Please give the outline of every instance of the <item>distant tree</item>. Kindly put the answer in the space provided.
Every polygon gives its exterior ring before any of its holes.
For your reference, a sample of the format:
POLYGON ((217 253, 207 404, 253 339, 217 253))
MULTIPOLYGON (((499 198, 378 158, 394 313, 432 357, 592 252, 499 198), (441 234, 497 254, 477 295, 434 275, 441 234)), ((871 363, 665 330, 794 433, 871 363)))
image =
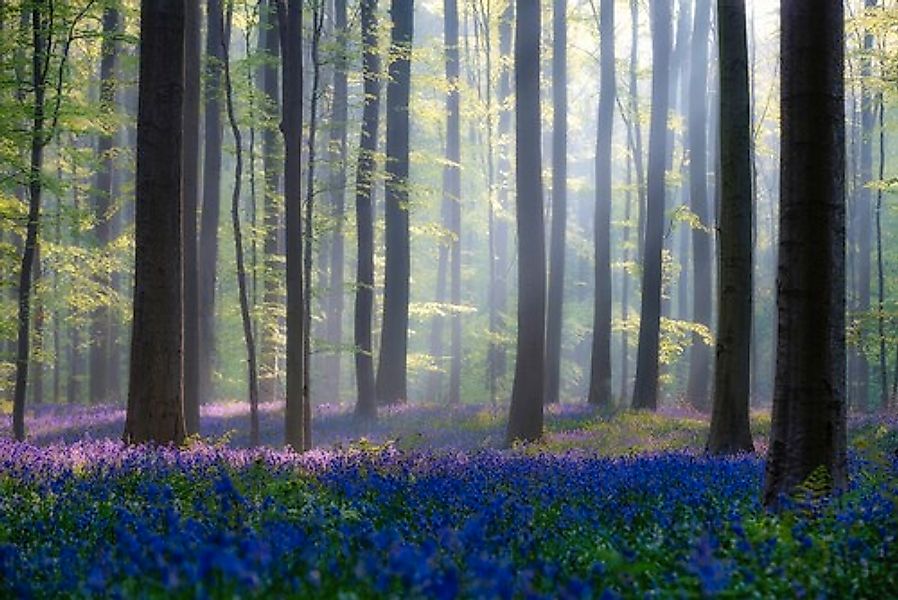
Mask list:
POLYGON ((223 50, 222 33, 225 29, 221 0, 206 0, 206 52, 204 86, 204 136, 203 193, 198 252, 200 319, 199 389, 200 393, 199 400, 203 402, 213 399, 214 392, 213 375, 215 364, 215 297, 217 274, 218 246, 218 234, 220 222, 220 195, 222 160, 222 119, 221 115, 223 50))
POLYGON ((552 215, 549 264, 545 369, 545 402, 551 404, 559 402, 561 347, 563 315, 567 214, 567 23, 567 0, 553 0, 553 43, 552 66, 553 119, 552 140, 552 215))
MULTIPOLYGON (((99 163, 94 182, 93 203, 96 216, 96 225, 94 230, 95 242, 102 252, 106 252, 111 237, 109 223, 112 201, 113 146, 114 128, 111 123, 103 123, 103 129, 98 137, 96 150, 99 163)), ((92 402, 105 402, 111 400, 109 371, 112 364, 112 340, 110 336, 110 309, 105 304, 93 312, 92 319, 90 357, 90 398, 92 402)), ((99 74, 100 88, 99 108, 107 119, 115 113, 115 73, 118 49, 118 37, 120 33, 120 14, 115 4, 109 4, 103 10, 101 53, 99 74)), ((104 273, 99 278, 99 285, 107 286, 111 284, 108 275, 104 273)))
MULTIPOLYGON (((447 117, 446 126, 447 137, 446 150, 446 165, 444 169, 444 194, 447 201, 448 219, 452 236, 450 244, 450 299, 456 309, 461 303, 461 190, 460 115, 459 74, 460 69, 459 52, 459 25, 457 0, 445 0, 444 34, 446 79, 449 87, 446 98, 447 117)), ((455 406, 460 403, 461 348, 461 315, 455 310, 451 316, 450 369, 448 403, 455 406)))
POLYGON ((410 252, 408 192, 409 157, 409 118, 410 72, 413 28, 413 0, 391 0, 391 61, 388 68, 386 142, 385 229, 385 271, 382 330, 376 385, 378 401, 382 404, 395 404, 407 400, 407 360, 410 252))
POLYGON ((789 0, 781 5, 781 165, 779 271, 777 290, 778 317, 777 357, 772 426, 763 499, 768 506, 777 507, 781 494, 787 494, 813 474, 837 490, 847 485, 845 374, 845 166, 843 3, 839 0, 789 0))
POLYGON ((752 317, 752 227, 753 201, 751 171, 751 128, 745 0, 717 0, 719 34, 721 191, 719 220, 720 278, 718 289, 718 319, 714 389, 710 433, 707 448, 711 453, 732 453, 753 450, 749 420, 750 376, 752 317))
POLYGON ((600 38, 601 68, 596 149, 596 199, 594 237, 595 257, 595 284, 592 353, 588 402, 608 409, 612 404, 611 384, 611 318, 612 306, 610 253, 612 188, 611 162, 612 156, 612 138, 616 89, 614 42, 614 0, 603 0, 600 6, 600 38))
POLYGON ((141 0, 139 98, 137 144, 134 300, 128 406, 123 440, 130 443, 180 443, 184 437, 182 350, 182 257, 181 192, 182 110, 184 85, 185 3, 181 0, 141 0))
POLYGON ((507 443, 538 440, 543 432, 546 286, 541 159, 540 87, 539 82, 540 56, 540 5, 530 0, 516 0, 515 55, 515 110, 518 265, 518 295, 516 364, 507 431, 507 443))
POLYGON ((377 410, 372 347, 372 320, 374 289, 374 211, 373 207, 375 156, 377 148, 380 84, 379 80, 381 68, 377 39, 377 0, 361 0, 360 10, 363 41, 363 88, 364 96, 360 148, 356 173, 356 215, 358 240, 354 335, 357 394, 356 415, 365 419, 375 419, 377 410))
POLYGON ((651 4, 653 55, 652 94, 645 230, 645 248, 643 258, 643 275, 640 326, 633 408, 653 410, 657 409, 662 269, 662 252, 664 229, 665 189, 665 154, 667 130, 668 87, 670 40, 670 6, 666 0, 652 0, 651 4))
MULTIPOLYGON (((707 143, 708 134, 707 101, 708 49, 711 12, 710 0, 697 0, 695 7, 690 76, 689 113, 688 125, 690 202, 692 211, 699 222, 692 229, 692 248, 694 272, 693 295, 693 321, 708 328, 711 324, 712 239, 710 232, 712 218, 708 200, 707 143)), ((708 409, 711 365, 711 353, 709 347, 697 332, 693 337, 690 352, 690 363, 687 387, 687 399, 694 406, 702 410, 708 409)))
POLYGON ((284 138, 284 190, 286 233, 286 312, 286 384, 285 443, 296 451, 304 451, 308 446, 305 436, 307 416, 304 407, 304 379, 303 366, 304 315, 302 241, 301 151, 302 137, 302 0, 278 0, 278 8, 282 55, 282 131, 284 138))
POLYGON ((194 435, 200 432, 199 390, 200 317, 197 221, 199 202, 200 117, 201 57, 201 14, 199 2, 186 2, 185 9, 185 72, 183 134, 183 213, 182 217, 183 237, 183 292, 184 402, 185 425, 187 435, 194 435))

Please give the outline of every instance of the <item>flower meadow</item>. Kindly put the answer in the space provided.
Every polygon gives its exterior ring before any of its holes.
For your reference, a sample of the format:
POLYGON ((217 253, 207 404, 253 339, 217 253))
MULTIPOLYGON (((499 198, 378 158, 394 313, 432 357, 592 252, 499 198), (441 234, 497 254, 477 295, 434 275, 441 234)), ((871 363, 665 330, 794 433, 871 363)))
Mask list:
MULTIPOLYGON (((124 446, 119 441, 91 439, 37 445, 0 441, 0 596, 19 598, 65 597, 176 598, 290 597, 305 598, 458 598, 800 597, 827 598, 894 597, 898 588, 898 466, 894 423, 860 423, 853 436, 851 489, 829 501, 817 497, 813 480, 779 515, 768 514, 759 503, 764 461, 755 455, 715 459, 690 450, 662 450, 601 457, 593 448, 553 451, 551 446, 505 451, 491 449, 407 448, 395 443, 359 443, 302 454, 268 449, 251 450, 196 441, 184 449, 124 446)), ((594 430, 597 426, 566 414, 549 427, 594 430)))

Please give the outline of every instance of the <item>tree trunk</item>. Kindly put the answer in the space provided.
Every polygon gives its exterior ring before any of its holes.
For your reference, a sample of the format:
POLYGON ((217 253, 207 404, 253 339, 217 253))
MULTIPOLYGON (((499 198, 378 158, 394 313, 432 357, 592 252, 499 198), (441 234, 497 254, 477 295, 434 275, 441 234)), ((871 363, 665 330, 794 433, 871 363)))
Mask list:
POLYGON ((387 105, 385 212, 385 269, 383 319, 379 360, 376 379, 377 396, 380 403, 390 405, 404 402, 407 398, 407 353, 410 253, 408 194, 409 152, 409 114, 410 72, 413 26, 413 0, 392 0, 391 11, 392 20, 391 53, 394 57, 388 68, 387 105))
POLYGON ((507 431, 507 444, 517 441, 533 441, 542 437, 543 428, 546 285, 542 179, 541 173, 540 70, 540 8, 538 3, 527 0, 516 0, 515 54, 515 104, 518 265, 518 295, 516 364, 507 431))
POLYGON ((380 93, 379 77, 381 69, 377 35, 377 0, 361 0, 361 25, 363 36, 363 60, 364 92, 363 115, 356 180, 356 215, 358 240, 354 335, 357 393, 356 416, 365 419, 376 419, 377 406, 376 402, 372 344, 372 321, 374 290, 374 212, 373 208, 375 156, 377 146, 380 93))
POLYGON ((766 472, 764 503, 777 508, 782 494, 789 494, 813 473, 819 482, 840 490, 847 485, 845 375, 845 323, 844 78, 843 3, 839 0, 790 0, 781 6, 781 104, 782 126, 780 238, 779 248, 777 369, 776 373, 771 437, 766 472))
MULTIPOLYGON (((877 319, 879 348, 880 410, 888 409, 889 403, 885 328, 885 281, 883 257, 882 217, 883 190, 881 185, 877 188, 876 209, 876 238, 878 298, 877 313, 877 319)), ((879 99, 879 169, 878 178, 880 182, 884 181, 886 157, 885 140, 885 120, 884 115, 885 109, 881 93, 879 99)))
POLYGON ((630 122, 633 130, 634 160, 637 188, 638 209, 637 240, 637 254, 639 265, 643 262, 645 247, 645 222, 647 202, 647 194, 643 161, 642 129, 640 115, 638 80, 639 0, 630 0, 631 34, 631 44, 629 78, 630 122))
POLYGON ((670 36, 670 8, 668 2, 656 0, 651 3, 653 32, 652 106, 651 113, 647 195, 640 328, 633 402, 633 409, 657 409, 661 296, 662 274, 662 257, 665 199, 665 150, 666 146, 670 36))
POLYGON ((41 172, 43 164, 43 152, 45 145, 45 103, 46 81, 43 72, 49 49, 43 14, 46 9, 45 0, 34 2, 31 9, 33 52, 32 77, 34 105, 30 144, 28 220, 19 276, 18 297, 18 322, 15 385, 13 399, 13 432, 16 440, 23 441, 25 436, 24 416, 30 354, 30 333, 32 278, 38 244, 41 199, 42 191, 41 172))
POLYGON ((283 208, 279 196, 281 169, 278 157, 281 151, 277 133, 279 114, 280 92, 278 80, 278 65, 280 50, 275 9, 278 0, 267 0, 260 8, 259 45, 266 59, 261 68, 260 78, 265 101, 263 105, 267 122, 262 134, 262 160, 264 175, 264 232, 263 251, 264 257, 263 302, 264 308, 260 336, 260 401, 274 401, 279 396, 278 341, 283 334, 277 308, 283 304, 282 282, 284 274, 283 260, 279 253, 278 237, 283 208))
MULTIPOLYGON (((688 127, 690 162, 690 198, 692 211, 700 222, 692 230, 692 243, 694 271, 693 298, 693 322, 707 327, 711 327, 711 233, 712 220, 708 199, 707 139, 708 135, 708 122, 706 109, 708 82, 708 46, 710 22, 710 0, 697 0, 693 33, 690 78, 690 101, 688 127)), ((699 410, 708 410, 711 357, 710 348, 698 334, 694 334, 690 351, 690 363, 687 387, 687 400, 699 410)))
POLYGON ((460 404, 461 342, 461 320, 458 308, 461 303, 461 189, 460 146, 459 47, 459 30, 457 0, 445 0, 444 36, 446 77, 449 88, 446 99, 447 123, 446 165, 443 173, 444 193, 447 203, 449 222, 452 237, 449 248, 450 262, 450 299, 454 308, 451 318, 450 369, 448 403, 453 406, 460 404))
POLYGON ((286 259, 286 381, 285 443, 296 451, 302 451, 307 447, 304 439, 306 417, 303 400, 304 376, 303 372, 304 308, 303 292, 301 166, 302 118, 302 0, 278 0, 278 8, 283 59, 282 66, 282 129, 284 140, 286 259))
MULTIPOLYGON (((110 240, 109 224, 112 187, 113 157, 111 153, 113 142, 113 131, 109 123, 104 123, 104 129, 97 139, 97 156, 99 160, 99 167, 95 177, 93 193, 94 197, 93 204, 97 220, 94 232, 95 240, 101 254, 105 254, 110 240)), ((104 403, 109 401, 109 372, 112 350, 109 332, 110 311, 108 306, 101 306, 92 313, 91 324, 90 371, 90 400, 94 403, 104 403)), ((105 118, 113 115, 115 110, 115 70, 118 47, 119 13, 115 6, 107 5, 103 13, 100 76, 100 90, 99 107, 105 118)), ((104 288, 110 285, 108 274, 100 274, 98 283, 104 288)))
POLYGON ((596 154, 596 197, 594 238, 595 252, 595 280, 592 358, 588 402, 607 409, 612 406, 611 380, 611 324, 612 300, 611 255, 612 153, 612 141, 616 86, 614 42, 614 0, 603 0, 600 7, 601 79, 599 97, 596 154))
MULTIPOLYGON (((553 119, 552 142, 552 215, 549 264, 545 369, 545 403, 552 404, 559 402, 560 372, 563 313, 567 213, 567 47, 566 0, 553 0, 553 40, 552 69, 553 119)), ((597 256, 597 262, 602 259, 597 256)))
POLYGON ((720 91, 721 190, 719 227, 720 255, 719 309, 713 403, 708 449, 712 453, 733 453, 753 450, 749 422, 750 376, 752 317, 752 224, 753 204, 751 170, 751 128, 745 0, 718 0, 720 91))
POLYGON ((330 141, 330 178, 329 183, 332 215, 334 226, 330 255, 330 277, 328 285, 329 290, 326 317, 326 338, 333 348, 325 359, 322 377, 335 400, 339 399, 340 391, 344 297, 344 265, 345 259, 344 238, 347 146, 348 101, 347 92, 347 61, 349 32, 347 23, 346 0, 334 0, 334 22, 337 47, 337 58, 334 67, 332 118, 330 141))
POLYGON ((128 407, 123 439, 130 443, 181 443, 184 437, 182 351, 182 258, 181 195, 182 107, 184 84, 185 8, 181 0, 141 0, 139 97, 137 147, 134 305, 128 407))
POLYGON ((225 86, 225 95, 227 115, 235 145, 235 156, 236 160, 231 208, 231 216, 234 238, 239 302, 247 359, 247 375, 250 412, 250 445, 254 447, 260 443, 258 400, 258 385, 255 346, 249 300, 240 217, 240 199, 243 169, 242 137, 235 114, 230 66, 229 37, 223 34, 222 40, 223 70, 225 86))
POLYGON ((197 250, 197 213, 199 202, 200 113, 201 53, 201 19, 199 2, 188 2, 185 6, 185 67, 183 137, 184 149, 182 154, 183 166, 183 213, 182 217, 184 268, 183 284, 184 386, 184 403, 186 435, 194 435, 200 432, 199 364, 200 336, 199 272, 197 250))
POLYGON ((207 0, 206 59, 206 69, 204 83, 204 122, 205 141, 203 175, 203 201, 201 214, 198 253, 200 320, 199 367, 199 402, 206 402, 214 399, 215 392, 213 378, 215 366, 215 297, 217 272, 218 238, 220 219, 220 197, 222 150, 221 91, 223 55, 222 36, 224 26, 221 0, 207 0))

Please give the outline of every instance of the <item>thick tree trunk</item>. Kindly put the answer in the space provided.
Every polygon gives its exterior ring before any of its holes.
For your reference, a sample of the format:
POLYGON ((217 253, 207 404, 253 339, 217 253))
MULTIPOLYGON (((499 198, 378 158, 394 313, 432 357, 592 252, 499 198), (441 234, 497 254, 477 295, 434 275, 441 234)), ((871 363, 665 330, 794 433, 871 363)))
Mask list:
POLYGON ((373 200, 375 183, 373 178, 376 161, 380 96, 380 85, 379 80, 381 68, 377 44, 377 0, 361 0, 361 25, 363 36, 363 60, 364 92, 363 113, 356 181, 356 215, 358 240, 354 335, 357 394, 356 415, 364 419, 375 419, 377 410, 372 347, 372 321, 374 290, 374 219, 373 200))
POLYGON ((837 489, 847 486, 845 374, 845 321, 844 78, 843 3, 839 0, 789 0, 781 6, 781 104, 782 126, 780 238, 779 248, 777 364, 771 436, 764 493, 765 504, 777 508, 781 494, 788 494, 811 475, 837 489), (815 475, 822 471, 828 482, 815 475))
POLYGON ((265 101, 263 105, 267 122, 262 134, 262 162, 264 174, 264 232, 263 251, 264 257, 263 302, 264 306, 262 324, 259 331, 260 343, 260 401, 273 401, 279 397, 279 371, 278 366, 279 340, 283 334, 277 308, 283 304, 283 291, 282 284, 284 273, 283 260, 279 253, 278 235, 284 210, 279 195, 281 172, 279 156, 281 151, 277 131, 279 117, 280 93, 278 78, 278 64, 280 53, 275 7, 278 0, 267 0, 260 8, 259 45, 261 51, 265 53, 265 61, 260 70, 261 86, 265 101))
POLYGON ((304 379, 303 364, 304 317, 302 243, 301 151, 302 137, 302 0, 278 0, 278 6, 283 62, 282 99, 284 148, 286 256, 286 384, 285 443, 297 452, 305 449, 306 414, 304 409, 303 394, 304 379))
MULTIPOLYGON (((712 241, 711 234, 712 218, 708 200, 707 140, 708 134, 707 103, 708 46, 711 11, 710 0, 698 0, 695 7, 690 76, 690 101, 688 127, 690 162, 690 198, 692 211, 699 220, 698 226, 692 228, 692 243, 694 272, 693 295, 693 322, 707 327, 711 327, 711 263, 712 241)), ((690 353, 690 364, 687 388, 687 400, 699 410, 708 410, 711 363, 711 349, 698 334, 694 333, 690 353)))
POLYGON ((413 0, 392 0, 391 11, 392 22, 391 47, 394 58, 388 67, 387 104, 385 211, 385 270, 383 319, 376 385, 378 401, 382 404, 397 404, 407 400, 407 354, 410 254, 408 191, 409 155, 409 114, 410 74, 413 22, 413 0))
POLYGON ((665 149, 666 145, 670 36, 670 8, 667 1, 655 0, 651 3, 652 15, 653 64, 647 199, 646 210, 641 313, 633 403, 633 408, 655 410, 657 406, 662 268, 661 262, 662 256, 665 198, 665 149))
POLYGON ((184 387, 184 408, 186 433, 191 436, 200 432, 199 366, 200 336, 199 272, 197 250, 197 213, 199 202, 200 113, 201 55, 201 18, 199 2, 187 2, 185 8, 185 75, 183 129, 183 213, 182 217, 184 269, 183 283, 184 387))
POLYGON ((718 0, 720 87, 721 192, 719 230, 720 263, 719 304, 714 392, 708 451, 714 453, 733 453, 753 450, 749 422, 750 372, 752 317, 752 222, 753 204, 751 170, 751 128, 745 0, 718 0))
POLYGON ((223 55, 222 36, 224 26, 221 0, 207 0, 206 59, 206 69, 204 83, 204 126, 205 142, 203 172, 203 199, 200 225, 198 255, 200 316, 199 391, 199 402, 206 402, 214 399, 215 392, 213 378, 215 366, 215 297, 217 273, 218 239, 220 220, 220 198, 222 151, 221 92, 223 55))
POLYGON ((592 355, 588 403, 608 409, 612 406, 611 375, 611 329, 612 295, 611 260, 612 141, 616 87, 614 40, 614 0, 603 0, 600 6, 600 30, 601 76, 599 97, 596 154, 596 196, 594 237, 595 253, 595 281, 592 355))
POLYGON ((182 264, 181 190, 182 110, 184 80, 185 3, 179 0, 141 0, 139 101, 137 147, 134 310, 128 407, 123 439, 130 443, 181 443, 184 437, 182 357, 182 264))
MULTIPOLYGON (((103 255, 111 238, 109 224, 111 202, 113 161, 112 150, 114 136, 110 123, 105 123, 103 132, 98 136, 97 145, 98 170, 95 177, 93 192, 94 196, 93 205, 97 219, 94 234, 97 247, 103 255)), ((90 379, 90 402, 103 403, 110 401, 109 372, 112 355, 112 343, 109 332, 110 311, 108 306, 100 306, 91 316, 90 379)), ((115 112, 115 72, 118 48, 117 37, 120 26, 119 12, 115 6, 109 5, 103 11, 100 76, 100 109, 107 118, 115 112)), ((108 274, 101 274, 98 283, 104 287, 110 286, 108 274)))
POLYGON ((552 404, 559 402, 561 350, 563 314, 567 212, 567 47, 566 0, 553 0, 553 43, 552 66, 553 119, 552 144, 552 214, 546 323, 545 390, 545 403, 552 404))
POLYGON ((540 8, 538 3, 527 0, 516 0, 515 56, 515 102, 518 277, 517 341, 515 374, 511 400, 506 442, 538 440, 543 433, 546 284, 541 157, 540 89, 539 84, 540 56, 540 8))

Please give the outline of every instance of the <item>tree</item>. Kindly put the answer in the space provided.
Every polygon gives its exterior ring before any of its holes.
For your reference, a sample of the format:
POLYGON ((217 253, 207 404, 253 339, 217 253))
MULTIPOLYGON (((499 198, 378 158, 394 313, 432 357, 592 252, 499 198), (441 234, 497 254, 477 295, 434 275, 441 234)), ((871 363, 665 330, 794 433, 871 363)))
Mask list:
POLYGON ((446 164, 443 175, 444 189, 449 224, 452 235, 450 243, 450 298, 455 310, 451 316, 450 373, 448 403, 452 405, 460 405, 461 342, 461 320, 458 308, 461 303, 461 173, 460 138, 459 49, 458 44, 459 32, 457 0, 444 0, 444 13, 445 70, 448 87, 446 99, 447 116, 446 127, 447 136, 446 151, 446 164))
POLYGON ((365 419, 375 419, 377 410, 372 345, 372 321, 374 286, 374 213, 373 206, 375 155, 377 147, 378 122, 380 98, 380 59, 377 47, 377 0, 361 0, 361 25, 363 36, 363 58, 364 96, 362 123, 356 180, 356 215, 358 240, 354 335, 357 391, 356 415, 365 419))
POLYGON ((220 222, 220 197, 222 149, 222 130, 221 107, 223 51, 222 35, 225 30, 221 0, 207 0, 206 57, 204 87, 204 126, 205 140, 203 174, 203 198, 200 227, 198 253, 200 317, 199 400, 203 402, 211 400, 214 394, 213 374, 215 358, 215 299, 218 244, 218 233, 220 222))
POLYGON ((303 362, 304 318, 302 240, 301 154, 302 134, 302 0, 278 0, 279 27, 283 60, 282 75, 282 131, 284 138, 284 189, 286 232, 286 311, 286 384, 285 443, 297 452, 307 449, 308 443, 305 437, 307 415, 304 406, 304 366, 303 362))
MULTIPOLYGON (((110 240, 109 220, 111 204, 113 160, 112 153, 114 126, 105 122, 97 141, 97 157, 99 164, 94 183, 94 206, 97 222, 94 233, 97 246, 104 252, 110 240)), ((93 312, 92 319, 92 339, 90 361, 90 398, 92 402, 104 402, 111 399, 110 392, 109 371, 112 357, 112 342, 109 331, 110 311, 108 306, 104 305, 93 312)), ((103 14, 100 75, 100 92, 99 105, 104 117, 108 118, 115 113, 115 78, 120 22, 119 11, 113 3, 104 8, 103 14)), ((106 286, 110 285, 109 276, 103 273, 98 283, 106 286)))
POLYGON ((641 311, 633 408, 655 410, 657 406, 658 378, 658 358, 660 329, 662 258, 665 198, 665 150, 666 146, 670 36, 670 6, 666 0, 651 0, 653 60, 652 87, 652 104, 650 120, 650 132, 643 265, 641 311))
POLYGON ((600 7, 601 74, 598 113, 599 117, 596 146, 596 199, 594 237, 595 257, 595 280, 592 354, 588 402, 606 408, 611 407, 611 317, 612 307, 610 251, 612 184, 611 166, 612 152, 612 140, 616 86, 614 43, 614 0, 603 0, 600 7))
POLYGON ((750 373, 752 318, 752 223, 753 205, 751 165, 751 128, 745 0, 718 0, 720 96, 720 144, 721 186, 719 228, 720 266, 720 281, 718 287, 718 320, 713 402, 708 450, 713 453, 732 453, 753 450, 749 421, 750 373))
POLYGON ((561 347, 563 312, 567 211, 567 31, 566 0, 553 0, 553 43, 552 66, 553 120, 552 143, 552 214, 549 267, 545 368, 545 403, 553 404, 559 402, 561 347))
MULTIPOLYGON (((709 0, 698 0, 695 6, 690 81, 688 133, 689 141, 689 174, 691 210, 699 222, 692 228, 692 243, 694 274, 693 293, 693 321, 708 328, 711 324, 711 287, 712 253, 710 228, 712 220, 708 204, 708 188, 707 149, 708 124, 706 106, 707 99, 708 49, 711 9, 709 0)), ((696 332, 691 344, 689 373, 687 385, 687 398, 696 408, 707 409, 708 403, 711 360, 710 348, 696 332)))
POLYGON ((201 56, 201 18, 199 2, 187 2, 185 8, 185 75, 183 129, 183 213, 182 217, 183 237, 183 287, 184 407, 186 435, 194 435, 200 432, 199 371, 200 329, 199 278, 197 236, 197 214, 199 203, 200 112, 201 56))
POLYGON ((182 107, 184 88, 185 3, 181 0, 141 0, 139 96, 137 146, 134 299, 128 406, 123 440, 130 443, 180 443, 184 437, 182 351, 182 260, 181 195, 182 107))
POLYGON ((507 442, 538 440, 542 435, 543 428, 546 285, 540 139, 541 135, 539 79, 540 51, 540 4, 529 0, 517 0, 515 30, 515 124, 518 261, 518 291, 516 364, 507 431, 507 442))
POLYGON ((376 382, 377 399, 382 404, 395 404, 407 400, 407 352, 410 258, 408 190, 409 156, 409 114, 410 74, 413 22, 413 0, 391 0, 391 61, 388 67, 386 141, 385 232, 385 270, 382 331, 376 382))
POLYGON ((839 490, 847 485, 845 374, 845 167, 843 3, 839 0, 790 0, 781 5, 781 170, 777 354, 772 427, 763 498, 767 506, 778 507, 781 494, 787 494, 810 476, 821 471, 827 484, 839 490))

